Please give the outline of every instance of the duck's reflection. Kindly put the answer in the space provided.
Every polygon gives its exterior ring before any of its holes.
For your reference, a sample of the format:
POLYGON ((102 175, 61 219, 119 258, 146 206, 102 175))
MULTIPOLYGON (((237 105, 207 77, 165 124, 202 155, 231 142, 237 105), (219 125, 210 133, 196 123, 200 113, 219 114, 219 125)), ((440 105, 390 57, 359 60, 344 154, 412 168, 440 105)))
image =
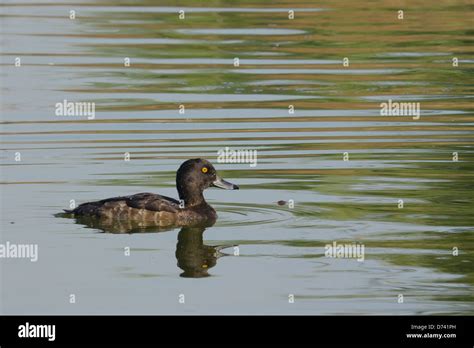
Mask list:
POLYGON ((200 278, 209 276, 208 270, 215 266, 219 257, 226 255, 219 251, 225 246, 215 246, 205 245, 203 241, 203 234, 206 228, 204 227, 183 227, 178 235, 178 240, 175 254, 178 262, 177 264, 184 272, 180 274, 181 277, 196 278, 200 278))
MULTIPOLYGON (((175 255, 177 260, 177 266, 183 271, 179 276, 190 278, 201 278, 210 276, 209 269, 213 267, 217 264, 217 259, 228 254, 222 253, 221 250, 235 245, 221 245, 215 246, 205 245, 203 236, 206 229, 212 226, 214 222, 203 225, 182 227, 178 234, 178 238, 175 255)), ((170 231, 176 229, 176 226, 167 226, 145 225, 142 223, 136 223, 129 221, 114 221, 102 220, 84 217, 75 218, 77 224, 85 225, 90 228, 102 230, 103 232, 116 234, 151 233, 170 231)))

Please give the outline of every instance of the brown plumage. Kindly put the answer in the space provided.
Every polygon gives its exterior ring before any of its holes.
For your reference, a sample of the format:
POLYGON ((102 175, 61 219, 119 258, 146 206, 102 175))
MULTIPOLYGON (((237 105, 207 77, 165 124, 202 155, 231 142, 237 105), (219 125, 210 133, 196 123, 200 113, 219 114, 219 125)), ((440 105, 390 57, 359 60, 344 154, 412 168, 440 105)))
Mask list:
POLYGON ((150 193, 140 193, 128 196, 116 197, 82 204, 72 210, 65 210, 67 214, 72 214, 76 217, 84 217, 95 220, 100 220, 102 225, 113 225, 117 223, 124 225, 125 222, 144 227, 153 226, 186 226, 207 223, 214 223, 217 217, 215 210, 204 200, 203 191, 211 186, 227 189, 239 189, 236 185, 229 183, 219 177, 211 163, 203 159, 192 159, 184 162, 177 171, 176 180, 180 201, 162 195, 150 193))

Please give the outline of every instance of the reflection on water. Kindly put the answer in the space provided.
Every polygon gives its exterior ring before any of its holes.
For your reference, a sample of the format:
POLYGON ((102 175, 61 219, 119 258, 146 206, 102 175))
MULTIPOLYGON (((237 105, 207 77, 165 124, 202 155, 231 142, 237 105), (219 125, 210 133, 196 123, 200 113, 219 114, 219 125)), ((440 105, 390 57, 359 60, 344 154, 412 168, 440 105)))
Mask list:
MULTIPOLYGON (((236 245, 225 245, 215 246, 205 245, 203 239, 204 232, 206 228, 210 227, 215 223, 205 224, 207 225, 182 227, 178 234, 178 239, 175 256, 178 262, 177 264, 184 272, 180 274, 181 277, 192 278, 210 277, 209 270, 216 265, 217 259, 225 255, 220 250, 236 245)), ((81 216, 75 218, 75 223, 94 229, 98 229, 104 232, 116 234, 129 233, 154 233, 170 231, 176 228, 171 226, 163 227, 150 221, 112 220, 114 221, 81 216)), ((57 214, 56 217, 68 217, 69 214, 57 214)))
POLYGON ((1 92, 2 96, 1 145, 1 239, 39 244, 39 260, 34 266, 15 262, 3 263, 1 309, 7 313, 154 313, 447 314, 474 313, 474 214, 474 174, 472 86, 471 8, 465 1, 415 1, 405 4, 405 20, 397 20, 397 8, 392 1, 362 2, 335 1, 251 0, 236 4, 224 0, 192 1, 179 8, 173 0, 138 0, 131 3, 104 0, 45 2, 40 6, 26 0, 2 4, 1 92), (185 275, 205 275, 215 261, 212 247, 204 246, 201 232, 129 233, 124 232, 159 232, 153 227, 122 224, 112 233, 104 233, 97 223, 58 218, 52 215, 71 204, 148 191, 175 197, 175 171, 183 160, 197 157, 208 158, 227 179, 241 184, 241 190, 230 196, 210 189, 205 196, 220 216, 215 226, 204 231, 208 245, 239 245, 240 257, 222 258, 204 280, 182 279, 176 271, 175 255, 185 275), (365 244, 365 262, 324 258, 324 246, 333 242, 365 244), (226 147, 258 149, 258 165, 216 163, 217 151, 226 147), (96 102, 96 118, 55 116, 54 105, 62 100, 96 102), (380 115, 380 104, 390 100, 420 102, 420 118, 380 115), (81 299, 74 308, 63 300, 65 294, 75 291, 81 299), (174 300, 179 293, 186 293, 186 306, 174 305, 174 300), (67 16, 72 8, 78 14, 73 21, 67 16), (132 251, 128 258, 121 253, 127 245, 132 251), (406 297, 403 305, 396 302, 400 292, 406 297), (289 294, 295 294, 296 303, 288 305, 289 294), (288 19, 288 9, 296 11, 294 19, 288 19), (294 207, 276 202, 293 200, 294 207), (13 65, 17 57, 21 58, 21 68, 13 65), (182 8, 186 19, 177 17, 182 8), (132 160, 123 161, 127 152, 132 160))
POLYGON ((209 269, 215 266, 217 262, 217 259, 225 255, 219 251, 228 246, 215 246, 205 245, 203 241, 203 235, 206 227, 183 227, 178 234, 178 242, 176 246, 176 258, 178 262, 178 267, 185 271, 179 275, 182 277, 191 278, 200 278, 209 276, 209 269))
MULTIPOLYGON (((96 229, 108 233, 118 234, 131 233, 129 234, 138 233, 152 233, 169 231, 175 229, 177 226, 160 226, 160 224, 150 220, 112 219, 101 219, 89 216, 75 216, 74 220, 76 224, 83 225, 89 228, 96 229)), ((56 217, 63 218, 69 218, 71 214, 64 213, 55 214, 56 217)))

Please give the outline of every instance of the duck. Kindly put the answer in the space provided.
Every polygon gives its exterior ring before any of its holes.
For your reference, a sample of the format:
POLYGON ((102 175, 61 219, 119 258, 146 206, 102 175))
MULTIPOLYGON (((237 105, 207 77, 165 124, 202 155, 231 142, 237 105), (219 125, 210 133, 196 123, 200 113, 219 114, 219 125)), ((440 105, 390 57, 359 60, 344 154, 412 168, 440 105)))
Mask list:
POLYGON ((226 181, 220 177, 212 164, 207 160, 200 158, 185 160, 176 172, 176 184, 179 200, 158 194, 146 192, 127 196, 122 196, 84 203, 71 210, 63 210, 68 214, 76 218, 99 220, 102 225, 111 225, 117 221, 144 226, 178 226, 213 225, 217 219, 217 214, 214 208, 207 203, 202 192, 210 187, 215 187, 230 190, 238 190, 239 186, 226 181))

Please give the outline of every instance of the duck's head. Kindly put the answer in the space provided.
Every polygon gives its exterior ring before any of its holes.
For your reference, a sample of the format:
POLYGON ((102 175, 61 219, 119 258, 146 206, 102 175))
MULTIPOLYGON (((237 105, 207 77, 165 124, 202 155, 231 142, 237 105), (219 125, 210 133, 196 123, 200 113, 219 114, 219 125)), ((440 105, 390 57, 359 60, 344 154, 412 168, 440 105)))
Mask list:
POLYGON ((240 189, 237 185, 231 183, 224 180, 219 176, 211 163, 204 159, 197 158, 188 160, 181 164, 181 165, 177 172, 176 179, 177 188, 180 199, 184 200, 186 206, 192 206, 204 202, 203 193, 204 190, 210 187, 216 187, 224 189, 233 190, 240 189))

